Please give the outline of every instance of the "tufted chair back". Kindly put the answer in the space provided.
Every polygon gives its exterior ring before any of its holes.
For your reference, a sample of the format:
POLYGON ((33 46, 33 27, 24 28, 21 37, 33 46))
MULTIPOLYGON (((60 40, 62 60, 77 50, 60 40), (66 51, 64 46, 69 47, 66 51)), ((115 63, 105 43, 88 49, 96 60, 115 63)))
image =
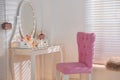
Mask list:
POLYGON ((94 45, 95 37, 94 33, 87 33, 83 32, 79 32, 78 31, 77 36, 78 49, 79 61, 80 63, 84 63, 85 64, 89 67, 92 67, 92 60, 94 52, 94 45))

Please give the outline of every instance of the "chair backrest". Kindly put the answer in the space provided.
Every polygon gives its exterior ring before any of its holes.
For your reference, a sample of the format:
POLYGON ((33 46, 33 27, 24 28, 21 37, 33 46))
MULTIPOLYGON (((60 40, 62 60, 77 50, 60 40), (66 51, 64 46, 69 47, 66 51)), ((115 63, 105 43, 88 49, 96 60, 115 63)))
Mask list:
POLYGON ((88 67, 92 67, 92 63, 94 51, 94 45, 95 37, 94 33, 78 32, 77 35, 77 40, 78 48, 79 62, 85 63, 88 67))

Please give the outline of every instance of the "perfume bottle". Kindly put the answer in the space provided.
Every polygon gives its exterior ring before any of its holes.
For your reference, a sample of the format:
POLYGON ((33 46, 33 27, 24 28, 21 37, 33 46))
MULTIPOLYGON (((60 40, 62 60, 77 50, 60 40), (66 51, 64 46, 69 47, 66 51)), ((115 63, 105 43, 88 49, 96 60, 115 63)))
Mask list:
POLYGON ((48 46, 48 43, 46 39, 45 40, 45 35, 46 34, 42 33, 42 30, 41 32, 38 36, 39 41, 38 42, 38 48, 44 48, 48 46))
POLYGON ((45 38, 45 34, 42 33, 42 30, 41 32, 38 36, 39 41, 40 40, 44 40, 45 38))

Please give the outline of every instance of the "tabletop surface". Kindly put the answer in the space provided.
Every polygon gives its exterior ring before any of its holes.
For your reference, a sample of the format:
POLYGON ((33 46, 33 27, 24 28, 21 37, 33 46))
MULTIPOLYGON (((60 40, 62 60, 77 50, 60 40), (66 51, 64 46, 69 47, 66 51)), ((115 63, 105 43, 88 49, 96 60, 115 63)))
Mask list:
POLYGON ((22 55, 34 55, 47 54, 57 52, 61 51, 60 50, 60 46, 58 45, 54 46, 50 46, 43 48, 11 48, 9 49, 13 52, 11 53, 22 55))

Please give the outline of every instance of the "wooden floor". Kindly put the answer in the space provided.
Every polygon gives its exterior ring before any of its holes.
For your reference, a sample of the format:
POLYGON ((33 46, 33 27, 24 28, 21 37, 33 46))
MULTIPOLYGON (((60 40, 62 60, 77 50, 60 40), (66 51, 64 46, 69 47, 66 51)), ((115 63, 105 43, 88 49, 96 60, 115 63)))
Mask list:
POLYGON ((79 80, 81 79, 75 78, 70 78, 70 80, 79 80))

